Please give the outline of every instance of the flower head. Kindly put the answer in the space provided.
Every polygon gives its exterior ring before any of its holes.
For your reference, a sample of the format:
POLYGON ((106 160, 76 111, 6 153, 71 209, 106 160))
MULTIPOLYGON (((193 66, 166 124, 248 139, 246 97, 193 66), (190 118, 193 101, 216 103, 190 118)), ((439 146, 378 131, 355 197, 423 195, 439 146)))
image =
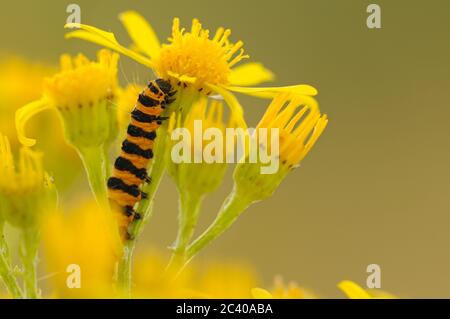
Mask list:
POLYGON ((117 68, 118 54, 112 54, 106 50, 102 50, 98 52, 98 61, 90 61, 87 57, 82 54, 72 57, 67 54, 63 54, 60 59, 61 71, 52 77, 46 79, 44 87, 44 95, 48 98, 50 103, 57 108, 76 108, 92 104, 116 94, 117 86, 117 68))
POLYGON ((236 190, 239 195, 251 201, 261 200, 271 196, 291 169, 297 166, 300 162, 310 151, 324 130, 328 121, 326 115, 321 115, 317 102, 312 97, 286 93, 280 93, 272 102, 257 127, 252 139, 256 140, 259 147, 258 151, 266 150, 272 160, 281 163, 276 171, 264 175, 260 158, 253 164, 248 158, 252 155, 247 152, 243 162, 237 165, 234 175, 236 190), (261 129, 268 129, 266 139, 261 139, 261 129), (273 133, 278 133, 278 139, 273 139, 273 133), (269 140, 276 143, 268 143, 269 140), (277 148, 273 149, 274 144, 277 148))
MULTIPOLYGON (((327 125, 328 120, 326 115, 321 115, 318 105, 315 99, 311 97, 298 95, 290 96, 287 92, 277 96, 272 102, 257 127, 257 131, 261 128, 265 128, 269 130, 273 128, 278 129, 279 133, 279 143, 280 145, 279 154, 282 165, 290 169, 299 164, 302 159, 307 155, 322 133, 327 125)), ((269 143, 266 148, 271 148, 269 143)))
POLYGON ((121 14, 120 17, 134 43, 133 50, 119 44, 113 34, 88 25, 78 24, 67 24, 67 28, 79 28, 79 30, 69 32, 66 37, 86 40, 114 50, 135 60, 149 67, 159 76, 170 82, 181 91, 190 92, 187 94, 207 94, 214 93, 222 96, 238 120, 239 126, 246 127, 242 107, 231 91, 267 98, 273 97, 277 92, 286 90, 308 95, 314 95, 318 92, 309 85, 298 85, 286 87, 252 88, 240 86, 249 86, 272 80, 274 75, 260 63, 247 63, 234 67, 239 62, 248 56, 244 54, 242 40, 234 43, 228 40, 231 33, 229 29, 219 28, 211 38, 208 30, 204 29, 198 20, 193 20, 191 30, 187 32, 180 28, 179 18, 174 19, 171 37, 168 44, 161 45, 153 29, 142 16, 135 12, 129 11, 121 14))
POLYGON ((51 204, 56 202, 56 192, 52 180, 44 170, 42 162, 42 154, 35 152, 30 149, 25 147, 21 148, 18 161, 14 160, 8 138, 0 134, 0 174, 2 177, 0 180, 0 206, 6 219, 14 226, 22 227, 35 226, 39 221, 42 211, 49 208, 51 204))
POLYGON ((165 78, 173 79, 175 84, 179 82, 192 84, 196 89, 203 90, 206 84, 221 85, 225 85, 229 84, 229 76, 231 72, 231 68, 237 63, 248 56, 243 54, 242 41, 239 41, 234 44, 230 42, 228 38, 231 33, 230 29, 219 28, 213 37, 210 37, 209 30, 203 29, 201 23, 196 19, 193 20, 190 32, 185 32, 185 28, 180 30, 180 20, 176 17, 173 22, 172 31, 172 36, 169 40, 170 44, 163 44, 153 62, 158 76, 165 78))
POLYGON ((105 50, 100 50, 98 54, 98 61, 91 61, 81 54, 73 58, 65 54, 61 56, 61 71, 52 77, 46 79, 42 98, 19 109, 16 114, 16 123, 19 139, 25 146, 31 146, 35 144, 35 140, 25 137, 25 125, 32 116, 46 109, 52 108, 58 110, 63 120, 67 140, 73 144, 97 145, 105 142, 115 134, 116 116, 111 110, 112 102, 117 92, 117 67, 118 55, 105 50))

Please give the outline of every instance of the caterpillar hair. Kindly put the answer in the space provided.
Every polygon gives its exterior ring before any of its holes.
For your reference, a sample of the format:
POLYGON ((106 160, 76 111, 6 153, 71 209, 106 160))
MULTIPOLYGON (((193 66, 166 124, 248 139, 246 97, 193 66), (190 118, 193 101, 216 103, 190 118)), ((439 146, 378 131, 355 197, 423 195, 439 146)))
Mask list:
POLYGON ((141 186, 145 183, 151 182, 147 172, 147 167, 153 156, 153 148, 156 137, 156 131, 163 121, 168 118, 161 115, 166 106, 174 101, 173 97, 176 92, 172 90, 171 84, 163 79, 158 79, 150 82, 146 88, 139 95, 136 104, 131 114, 131 119, 127 129, 127 138, 123 141, 120 155, 116 158, 112 174, 107 183, 109 199, 117 206, 125 217, 125 224, 120 226, 124 234, 127 235, 126 228, 130 222, 141 217, 134 209, 135 204, 148 195, 141 191, 141 186))

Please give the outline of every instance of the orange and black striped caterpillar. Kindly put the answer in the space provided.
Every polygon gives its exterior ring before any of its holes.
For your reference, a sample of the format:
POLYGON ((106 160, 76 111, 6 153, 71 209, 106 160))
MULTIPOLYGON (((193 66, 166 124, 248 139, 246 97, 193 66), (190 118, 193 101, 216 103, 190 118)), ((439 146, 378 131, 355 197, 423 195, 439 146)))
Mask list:
POLYGON ((127 219, 127 224, 133 220, 141 218, 140 214, 134 210, 135 204, 148 195, 139 189, 142 184, 151 182, 147 172, 147 167, 149 162, 153 157, 153 149, 156 136, 156 131, 163 121, 169 118, 161 116, 162 112, 168 105, 174 101, 173 97, 176 92, 172 90, 171 84, 163 79, 158 79, 150 82, 146 88, 140 93, 135 106, 131 114, 131 120, 127 130, 127 138, 123 141, 120 155, 116 158, 112 175, 107 182, 109 196, 110 200, 116 204, 120 208, 127 219))

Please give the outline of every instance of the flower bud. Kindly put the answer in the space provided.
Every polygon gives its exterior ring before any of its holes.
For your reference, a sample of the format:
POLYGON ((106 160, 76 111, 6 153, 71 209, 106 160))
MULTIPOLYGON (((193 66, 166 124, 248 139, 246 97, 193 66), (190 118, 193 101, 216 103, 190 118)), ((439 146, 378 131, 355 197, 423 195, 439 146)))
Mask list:
POLYGON ((57 194, 53 182, 49 176, 44 170, 42 162, 42 154, 35 152, 28 148, 24 147, 20 150, 20 156, 16 163, 12 155, 9 140, 0 134, 0 174, 2 177, 0 180, 0 211, 2 211, 4 218, 12 225, 21 228, 37 227, 43 211, 47 210, 56 205, 57 199, 57 194))
POLYGON ((264 165, 261 161, 261 155, 256 162, 250 161, 251 155, 248 150, 244 159, 237 166, 234 172, 235 188, 237 194, 243 198, 247 198, 250 202, 264 199, 270 197, 290 171, 299 165, 300 161, 307 155, 326 127, 328 120, 326 115, 321 115, 317 102, 312 97, 287 93, 280 93, 272 102, 257 127, 251 139, 256 140, 252 145, 258 145, 258 152, 266 151, 275 160, 279 161, 279 168, 270 174, 263 174, 264 165), (269 143, 273 134, 278 135, 277 144, 269 143), (263 139, 261 132, 268 132, 263 139))

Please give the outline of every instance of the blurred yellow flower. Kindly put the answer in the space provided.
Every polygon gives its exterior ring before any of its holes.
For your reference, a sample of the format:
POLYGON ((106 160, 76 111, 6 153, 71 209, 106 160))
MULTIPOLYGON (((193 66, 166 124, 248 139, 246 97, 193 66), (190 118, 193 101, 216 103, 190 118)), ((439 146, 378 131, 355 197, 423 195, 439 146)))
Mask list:
POLYGON ((348 280, 344 280, 338 284, 338 288, 350 299, 395 299, 395 296, 387 292, 377 289, 365 289, 360 286, 356 283, 348 280))
POLYGON ((50 203, 56 204, 56 191, 49 175, 44 170, 41 153, 35 152, 28 148, 24 147, 20 148, 20 155, 17 162, 13 156, 8 138, 0 133, 0 209, 3 215, 8 222, 17 227, 23 228, 34 227, 38 224, 40 218, 44 210, 51 208, 50 203))
POLYGON ((251 298, 251 288, 255 286, 258 282, 258 277, 254 269, 247 265, 240 263, 236 263, 216 262, 218 263, 208 262, 201 269, 201 275, 198 281, 198 290, 204 293, 209 298, 251 298))
MULTIPOLYGON (((30 61, 24 58, 14 55, 5 55, 0 58, 0 130, 9 138, 13 151, 18 151, 20 144, 17 137, 14 119, 15 111, 25 104, 40 98, 44 86, 45 78, 53 74, 56 70, 55 66, 44 63, 30 61)), ((79 167, 76 155, 71 149, 67 147, 61 134, 62 130, 57 120, 57 115, 50 112, 44 112, 39 115, 38 120, 28 125, 28 131, 39 139, 38 148, 45 153, 44 163, 49 172, 54 175, 60 190, 65 188, 79 172, 79 167), (53 160, 54 156, 58 156, 58 161, 53 160)))
POLYGON ((269 291, 262 288, 254 288, 251 290, 252 296, 256 299, 308 299, 317 298, 317 296, 308 290, 301 287, 295 282, 290 282, 287 284, 284 283, 282 277, 278 276, 275 279, 274 285, 269 291))
POLYGON ((243 263, 233 263, 220 261, 212 262, 192 263, 181 273, 175 279, 166 273, 167 258, 156 250, 148 250, 144 253, 136 256, 136 262, 134 266, 134 297, 143 298, 251 298, 250 291, 258 282, 258 277, 253 268, 243 263))
POLYGON ((157 250, 151 248, 136 256, 134 265, 133 266, 133 297, 140 298, 193 298, 198 297, 198 294, 188 288, 193 281, 193 272, 189 269, 182 273, 175 279, 167 274, 166 271, 167 260, 166 256, 157 250))
MULTIPOLYGON (((45 77, 48 76, 54 72, 54 68, 48 65, 41 63, 36 63, 28 61, 24 58, 12 55, 9 55, 0 57, 0 130, 8 136, 15 137, 14 116, 16 109, 27 103, 40 97, 45 77)), ((11 142, 14 146, 17 143, 14 137, 11 142)), ((41 125, 40 128, 45 129, 45 125, 41 125)))
POLYGON ((42 230, 42 238, 44 249, 46 271, 53 289, 52 293, 58 297, 104 298, 118 296, 113 284, 115 265, 120 252, 120 247, 114 236, 112 216, 109 211, 101 210, 95 202, 87 202, 77 207, 72 213, 66 215, 58 211, 53 211, 46 215, 42 230), (70 285, 71 277, 79 269, 80 289, 70 285))

